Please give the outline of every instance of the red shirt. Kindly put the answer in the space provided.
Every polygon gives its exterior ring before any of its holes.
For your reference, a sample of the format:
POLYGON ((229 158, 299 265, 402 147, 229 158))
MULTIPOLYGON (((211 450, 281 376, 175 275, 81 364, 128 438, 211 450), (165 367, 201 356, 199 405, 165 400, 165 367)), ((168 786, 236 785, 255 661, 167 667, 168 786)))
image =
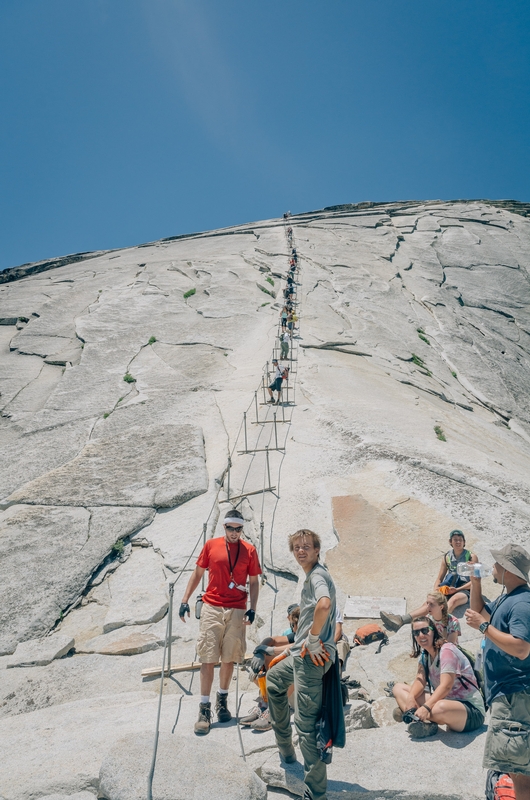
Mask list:
POLYGON ((242 586, 246 585, 247 577, 260 575, 262 571, 256 549, 253 545, 241 539, 236 543, 228 543, 224 536, 208 540, 204 546, 197 561, 197 565, 210 571, 207 589, 203 596, 203 600, 211 605, 232 608, 246 609, 247 601, 247 593, 236 588, 228 589, 231 581, 242 586), (233 570, 231 577, 227 548, 227 543, 230 550, 230 559, 233 570))

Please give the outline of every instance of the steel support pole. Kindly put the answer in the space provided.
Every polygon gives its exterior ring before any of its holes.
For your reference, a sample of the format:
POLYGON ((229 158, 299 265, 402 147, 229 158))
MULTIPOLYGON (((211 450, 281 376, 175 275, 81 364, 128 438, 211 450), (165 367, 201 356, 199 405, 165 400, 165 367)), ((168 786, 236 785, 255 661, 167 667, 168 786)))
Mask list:
POLYGON ((257 391, 255 391, 255 406, 256 418, 256 422, 257 424, 259 420, 258 417, 258 406, 257 395, 257 391))
MULTIPOLYGON (((207 523, 203 523, 203 548, 205 544, 206 543, 207 523)), ((204 592, 205 588, 205 574, 203 574, 202 578, 201 587, 201 591, 204 592)))
POLYGON ((174 581, 169 586, 169 590, 168 631, 168 674, 171 675, 171 654, 172 632, 173 598, 174 600, 174 581))
POLYGON ((227 486, 227 499, 230 500, 230 480, 231 462, 231 458, 229 455, 228 461, 228 465, 227 486))
POLYGON ((260 521, 260 558, 262 571, 264 571, 264 521, 260 521))
POLYGON ((268 486, 271 487, 270 467, 269 456, 269 449, 267 445, 266 450, 266 460, 267 468, 268 482, 268 486))
MULTIPOLYGON (((274 414, 274 427, 275 441, 275 445, 276 449, 278 449, 278 445, 277 426, 277 411, 275 411, 274 414)), ((269 486, 270 484, 270 479, 269 481, 269 486)))

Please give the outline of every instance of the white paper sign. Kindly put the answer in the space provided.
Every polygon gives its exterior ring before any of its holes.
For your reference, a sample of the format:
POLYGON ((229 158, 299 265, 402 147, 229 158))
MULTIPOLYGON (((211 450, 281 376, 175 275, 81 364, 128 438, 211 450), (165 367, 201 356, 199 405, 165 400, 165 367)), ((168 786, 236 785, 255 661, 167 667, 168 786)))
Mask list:
POLYGON ((379 618, 380 610, 399 615, 406 614, 406 598, 386 597, 354 596, 348 596, 343 613, 344 618, 355 618, 359 619, 368 618, 379 618))

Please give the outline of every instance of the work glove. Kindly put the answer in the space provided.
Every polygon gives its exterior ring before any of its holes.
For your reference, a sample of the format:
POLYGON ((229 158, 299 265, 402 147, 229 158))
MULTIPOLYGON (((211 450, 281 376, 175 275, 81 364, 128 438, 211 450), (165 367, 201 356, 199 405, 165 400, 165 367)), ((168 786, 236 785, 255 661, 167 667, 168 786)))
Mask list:
POLYGON ((187 612, 188 618, 190 615, 190 607, 188 603, 183 601, 180 605, 179 612, 179 616, 181 620, 185 622, 185 615, 187 612))
POLYGON ((256 612, 252 609, 248 609, 245 614, 244 616, 248 621, 251 625, 254 621, 256 612))
POLYGON ((274 656, 274 649, 272 646, 268 646, 261 644, 254 649, 253 653, 253 657, 250 663, 250 666, 253 673, 257 675, 260 671, 264 665, 265 661, 265 655, 274 656))
POLYGON ((325 662, 329 661, 329 654, 317 635, 309 634, 302 647, 300 654, 302 658, 306 655, 309 655, 313 663, 318 666, 324 666, 325 662))

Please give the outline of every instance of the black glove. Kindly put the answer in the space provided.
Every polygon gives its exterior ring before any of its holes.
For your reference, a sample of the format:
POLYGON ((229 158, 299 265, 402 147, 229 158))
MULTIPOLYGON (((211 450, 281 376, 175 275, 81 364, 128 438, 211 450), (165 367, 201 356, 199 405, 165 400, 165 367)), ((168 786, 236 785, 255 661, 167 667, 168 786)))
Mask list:
POLYGON ((180 605, 179 612, 179 616, 182 620, 186 621, 184 619, 186 612, 189 618, 190 615, 190 607, 188 603, 183 601, 180 605))
POLYGON ((246 617, 250 624, 254 623, 255 618, 255 614, 256 612, 252 609, 248 609, 245 614, 244 617, 246 617))

